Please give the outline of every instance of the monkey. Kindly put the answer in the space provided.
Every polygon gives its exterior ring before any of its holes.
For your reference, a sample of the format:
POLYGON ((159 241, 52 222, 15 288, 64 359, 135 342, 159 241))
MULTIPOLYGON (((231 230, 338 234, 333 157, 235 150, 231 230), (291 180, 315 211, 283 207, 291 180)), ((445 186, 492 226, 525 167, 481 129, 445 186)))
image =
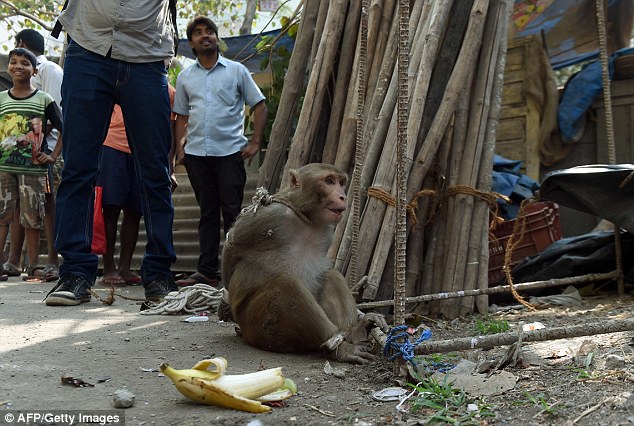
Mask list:
POLYGON ((375 360, 368 337, 368 330, 375 324, 385 331, 388 327, 383 318, 370 314, 360 318, 360 312, 344 277, 326 256, 336 227, 348 206, 346 193, 347 175, 332 165, 320 163, 311 163, 290 172, 290 188, 281 191, 271 197, 266 195, 241 212, 228 234, 223 249, 221 263, 221 276, 226 290, 218 310, 219 319, 237 322, 242 339, 249 345, 272 352, 293 353, 324 351, 327 355, 344 362, 363 364, 375 360))

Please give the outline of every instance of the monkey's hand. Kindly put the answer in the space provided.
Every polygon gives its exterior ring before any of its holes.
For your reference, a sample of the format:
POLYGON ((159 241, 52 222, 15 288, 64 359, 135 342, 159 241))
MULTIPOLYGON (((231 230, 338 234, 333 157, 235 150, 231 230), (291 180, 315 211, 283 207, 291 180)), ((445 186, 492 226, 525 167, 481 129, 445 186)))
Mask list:
POLYGON ((377 327, 383 332, 386 333, 389 331, 389 327, 385 320, 384 315, 377 313, 371 312, 363 315, 360 321, 364 324, 366 331, 369 332, 372 328, 377 327))
POLYGON ((354 344, 360 344, 369 341, 368 336, 370 332, 374 327, 378 327, 382 331, 387 334, 389 328, 383 315, 376 313, 367 313, 359 316, 359 322, 348 331, 345 340, 354 344))
POLYGON ((233 321, 232 312, 231 307, 228 301, 229 296, 227 291, 229 290, 223 289, 223 294, 217 308, 217 313, 219 320, 227 322, 229 321, 233 321))
POLYGON ((366 364, 372 361, 375 361, 377 357, 371 352, 372 348, 372 344, 368 342, 360 344, 354 344, 344 341, 336 349, 331 352, 332 356, 339 361, 355 364, 366 364))

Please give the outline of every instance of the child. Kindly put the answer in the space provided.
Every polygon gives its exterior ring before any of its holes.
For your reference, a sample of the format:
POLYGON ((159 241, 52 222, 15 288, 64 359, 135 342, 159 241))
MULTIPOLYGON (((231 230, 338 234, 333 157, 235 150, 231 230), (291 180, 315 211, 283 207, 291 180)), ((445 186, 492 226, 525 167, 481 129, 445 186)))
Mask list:
POLYGON ((37 90, 31 83, 31 77, 37 73, 36 57, 28 50, 23 48, 17 48, 9 52, 8 72, 12 79, 13 85, 11 89, 0 93, 0 247, 4 247, 15 207, 18 201, 21 208, 19 221, 25 228, 29 268, 37 264, 39 249, 40 230, 44 227, 44 204, 48 181, 48 164, 54 163, 61 151, 61 141, 62 121, 60 109, 49 94, 37 90), (51 130, 46 128, 48 121, 60 132, 60 139, 51 155, 45 153, 47 147, 45 135, 51 130))

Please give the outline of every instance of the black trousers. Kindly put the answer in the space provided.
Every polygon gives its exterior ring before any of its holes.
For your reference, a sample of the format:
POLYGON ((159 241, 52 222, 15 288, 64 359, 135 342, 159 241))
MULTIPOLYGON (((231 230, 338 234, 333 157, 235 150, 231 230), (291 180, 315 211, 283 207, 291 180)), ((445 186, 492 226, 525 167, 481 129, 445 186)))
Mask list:
POLYGON ((198 227, 199 235, 200 252, 197 271, 210 278, 214 278, 218 275, 219 265, 219 248, 221 236, 221 215, 225 234, 230 229, 241 210, 245 183, 246 183, 246 173, 241 153, 237 153, 223 157, 185 155, 184 164, 198 204, 200 208, 200 218, 198 227))

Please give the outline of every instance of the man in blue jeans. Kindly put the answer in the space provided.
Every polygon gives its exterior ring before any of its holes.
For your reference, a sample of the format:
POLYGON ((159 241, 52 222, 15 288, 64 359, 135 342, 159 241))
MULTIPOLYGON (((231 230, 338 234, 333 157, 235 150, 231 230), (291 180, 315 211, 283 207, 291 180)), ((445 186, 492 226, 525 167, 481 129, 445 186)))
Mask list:
POLYGON ((65 163, 58 191, 55 230, 55 244, 64 261, 60 268, 59 284, 46 296, 46 304, 52 306, 70 306, 90 301, 90 288, 94 285, 98 268, 98 257, 91 252, 93 209, 93 191, 97 173, 100 150, 107 132, 114 104, 120 105, 127 130, 128 140, 141 186, 140 195, 148 241, 141 267, 141 273, 146 300, 159 301, 171 291, 177 290, 170 268, 176 257, 172 240, 173 207, 170 188, 170 171, 174 161, 170 153, 170 111, 166 65, 174 53, 174 31, 169 10, 169 0, 141 0, 133 2, 121 2, 117 0, 70 0, 58 18, 70 38, 65 56, 62 89, 63 118, 69 129, 64 134, 62 153, 65 163))

